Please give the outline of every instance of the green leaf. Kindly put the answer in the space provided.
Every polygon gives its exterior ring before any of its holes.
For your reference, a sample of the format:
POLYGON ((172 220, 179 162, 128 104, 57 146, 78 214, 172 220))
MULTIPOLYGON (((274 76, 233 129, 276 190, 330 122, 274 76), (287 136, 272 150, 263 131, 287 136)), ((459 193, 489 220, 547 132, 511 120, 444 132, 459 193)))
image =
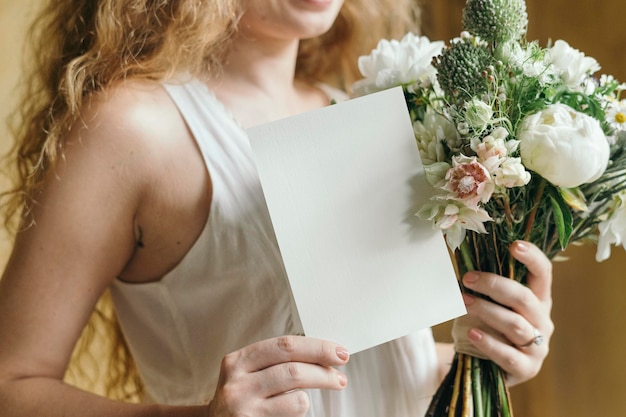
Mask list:
POLYGON ((565 249, 568 245, 569 239, 573 230, 573 219, 568 205, 560 196, 558 193, 549 193, 549 197, 552 205, 554 221, 558 232, 561 249, 565 249))

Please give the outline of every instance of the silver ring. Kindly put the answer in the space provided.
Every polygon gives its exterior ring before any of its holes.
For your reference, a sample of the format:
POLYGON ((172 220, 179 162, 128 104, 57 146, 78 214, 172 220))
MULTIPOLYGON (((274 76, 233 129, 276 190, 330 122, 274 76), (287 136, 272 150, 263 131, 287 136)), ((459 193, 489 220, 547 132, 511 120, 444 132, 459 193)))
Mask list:
POLYGON ((542 344, 544 340, 544 336, 540 333, 538 329, 534 328, 533 327, 533 332, 534 336, 533 337, 530 341, 525 344, 521 345, 518 345, 518 347, 523 348, 529 347, 530 346, 534 344, 534 345, 538 346, 542 344))

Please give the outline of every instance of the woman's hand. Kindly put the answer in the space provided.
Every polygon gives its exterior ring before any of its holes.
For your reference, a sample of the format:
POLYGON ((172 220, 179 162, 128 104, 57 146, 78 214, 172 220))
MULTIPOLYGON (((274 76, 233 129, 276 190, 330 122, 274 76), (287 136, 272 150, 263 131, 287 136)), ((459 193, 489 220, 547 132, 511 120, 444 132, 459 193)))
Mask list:
POLYGON ((341 390, 347 385, 347 376, 332 367, 346 364, 350 356, 345 348, 330 342, 299 336, 284 336, 259 342, 227 355, 222 362, 221 371, 215 395, 209 406, 209 417, 252 416, 258 417, 269 416, 304 416, 309 409, 309 398, 302 389, 311 388, 341 390))
POLYGON ((510 252, 513 257, 526 265, 528 270, 527 287, 513 280, 505 279, 493 273, 477 272, 468 272, 463 278, 463 283, 467 288, 487 296, 499 304, 466 294, 464 298, 470 322, 479 322, 479 326, 470 326, 466 335, 469 342, 479 351, 499 365, 508 375, 507 380, 510 386, 532 378, 538 373, 549 350, 549 342, 554 330, 554 325, 550 317, 552 304, 551 292, 552 276, 552 264, 539 248, 525 241, 518 241, 511 244, 510 252))

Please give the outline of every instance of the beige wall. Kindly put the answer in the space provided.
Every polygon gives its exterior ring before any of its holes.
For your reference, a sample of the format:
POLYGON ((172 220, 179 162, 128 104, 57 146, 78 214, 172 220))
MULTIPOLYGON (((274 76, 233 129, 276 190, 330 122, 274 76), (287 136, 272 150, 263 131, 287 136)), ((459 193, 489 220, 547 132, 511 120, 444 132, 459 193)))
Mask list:
MULTIPOLYGON (((11 144, 8 134, 5 121, 8 114, 12 108, 15 101, 14 90, 18 82, 20 63, 22 59, 23 41, 26 23, 32 15, 33 6, 39 2, 33 0, 0 0, 0 153, 5 154, 11 144)), ((0 228, 0 270, 5 266, 10 246, 8 239, 4 233, 4 228, 0 228)), ((0 177, 0 187, 6 189, 6 180, 0 177)))
MULTIPOLYGON (((41 2, 34 0, 0 0, 0 111, 3 119, 10 107, 12 89, 15 87, 19 74, 19 67, 22 57, 24 32, 27 24, 33 15, 34 7, 41 2)), ((5 146, 5 131, 1 130, 3 139, 0 146, 5 146)))
MULTIPOLYGON (((599 264, 594 261, 595 247, 577 247, 568 249, 569 262, 555 264, 554 303, 553 316, 556 326, 556 332, 552 341, 550 354, 539 376, 529 383, 513 389, 514 407, 519 417, 561 417, 624 416, 623 396, 626 389, 626 296, 626 252, 622 249, 614 249, 612 258, 599 264)), ((527 0, 529 19, 529 39, 537 39, 544 44, 549 39, 564 39, 574 47, 597 59, 603 67, 601 71, 612 74, 626 82, 626 28, 619 10, 623 9, 623 0, 527 0)), ((448 39, 459 34, 461 11, 466 0, 421 0, 431 12, 425 26, 426 34, 435 39, 448 39)), ((449 329, 443 325, 436 333, 445 336, 449 329)))

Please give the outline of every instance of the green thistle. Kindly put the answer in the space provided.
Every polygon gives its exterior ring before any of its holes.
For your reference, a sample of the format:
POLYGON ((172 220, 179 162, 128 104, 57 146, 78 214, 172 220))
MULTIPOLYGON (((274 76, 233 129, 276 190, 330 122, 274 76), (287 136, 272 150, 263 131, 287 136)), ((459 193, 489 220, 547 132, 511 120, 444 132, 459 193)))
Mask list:
POLYGON ((524 0, 468 0, 463 11, 463 25, 464 29, 492 44, 496 44, 508 41, 515 41, 519 40, 526 35, 528 20, 528 16, 526 10, 526 5, 524 0))
POLYGON ((488 92, 488 68, 493 65, 494 59, 490 52, 487 44, 476 37, 466 34, 460 38, 456 39, 433 61, 433 66, 438 70, 437 79, 444 92, 456 103, 462 103, 475 97, 481 97, 488 92))

